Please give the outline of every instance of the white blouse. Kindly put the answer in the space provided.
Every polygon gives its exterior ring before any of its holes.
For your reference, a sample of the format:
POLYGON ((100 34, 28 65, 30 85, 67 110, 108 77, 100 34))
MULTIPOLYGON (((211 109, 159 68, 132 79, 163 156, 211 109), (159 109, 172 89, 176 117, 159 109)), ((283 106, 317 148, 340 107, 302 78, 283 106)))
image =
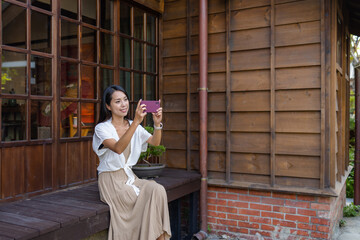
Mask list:
MULTIPOLYGON (((135 180, 135 176, 131 169, 132 166, 136 164, 141 153, 147 150, 147 141, 151 135, 149 132, 148 132, 140 125, 137 127, 131 139, 131 151, 127 160, 127 162, 123 153, 119 154, 113 151, 108 148, 103 147, 99 149, 105 139, 114 139, 118 142, 119 138, 115 128, 111 122, 112 118, 110 119, 104 122, 97 124, 95 128, 95 132, 93 136, 93 142, 92 144, 94 152, 98 155, 100 161, 99 165, 97 169, 99 173, 112 171, 116 171, 123 168, 125 172, 128 177, 126 184, 131 186, 134 190, 138 196, 140 189, 133 184, 135 180)), ((129 120, 129 123, 132 124, 132 121, 129 120)))

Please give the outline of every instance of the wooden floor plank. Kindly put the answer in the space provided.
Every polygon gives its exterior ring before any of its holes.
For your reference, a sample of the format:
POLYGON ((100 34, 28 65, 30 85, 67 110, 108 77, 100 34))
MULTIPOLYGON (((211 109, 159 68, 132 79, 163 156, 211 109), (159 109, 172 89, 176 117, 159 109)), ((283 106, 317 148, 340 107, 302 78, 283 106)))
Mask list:
POLYGON ((4 222, 0 221, 0 235, 14 239, 18 240, 22 240, 29 239, 33 238, 39 235, 39 231, 38 230, 26 227, 24 227, 17 225, 11 224, 4 222))

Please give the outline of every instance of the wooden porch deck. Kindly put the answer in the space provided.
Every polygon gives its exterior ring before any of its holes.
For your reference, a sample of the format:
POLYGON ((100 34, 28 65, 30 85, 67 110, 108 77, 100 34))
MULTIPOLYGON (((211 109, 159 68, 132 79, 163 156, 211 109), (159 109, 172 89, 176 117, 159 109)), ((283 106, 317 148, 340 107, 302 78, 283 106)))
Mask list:
MULTIPOLYGON (((108 228, 109 224, 109 207, 100 201, 97 182, 79 186, 39 196, 29 199, 0 205, 0 240, 15 239, 64 239, 68 240, 73 239, 81 239, 92 235, 108 228)), ((190 194, 192 195, 200 189, 200 174, 196 172, 192 172, 184 170, 166 168, 162 176, 154 180, 165 187, 168 196, 170 215, 172 223, 173 239, 179 239, 179 225, 180 213, 178 199, 190 194)), ((193 207, 193 218, 197 218, 197 206, 191 206, 195 203, 193 199, 193 204, 190 203, 190 208, 193 207)), ((193 227, 192 231, 198 230, 193 227)))

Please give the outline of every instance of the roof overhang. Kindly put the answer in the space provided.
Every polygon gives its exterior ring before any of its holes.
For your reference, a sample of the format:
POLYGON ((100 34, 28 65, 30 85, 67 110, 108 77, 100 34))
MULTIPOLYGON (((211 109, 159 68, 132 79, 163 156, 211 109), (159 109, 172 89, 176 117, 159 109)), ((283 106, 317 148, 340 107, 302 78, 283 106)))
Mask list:
POLYGON ((360 36, 360 1, 358 0, 346 0, 345 3, 346 4, 348 9, 349 9, 349 31, 350 33, 355 35, 360 36))

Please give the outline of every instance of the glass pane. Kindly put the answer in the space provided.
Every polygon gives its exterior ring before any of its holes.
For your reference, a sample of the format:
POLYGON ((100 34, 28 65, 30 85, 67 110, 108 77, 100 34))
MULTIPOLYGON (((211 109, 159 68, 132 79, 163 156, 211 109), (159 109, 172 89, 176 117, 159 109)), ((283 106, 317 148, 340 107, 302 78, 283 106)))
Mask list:
POLYGON ((100 36, 101 50, 101 62, 102 64, 113 65, 113 54, 114 50, 113 45, 113 37, 112 35, 101 32, 100 36))
POLYGON ((131 35, 131 7, 123 2, 120 2, 120 32, 124 34, 131 35))
POLYGON ((51 101, 37 101, 33 100, 31 103, 31 139, 46 139, 51 138, 52 115, 52 110, 51 101))
POLYGON ((3 99, 2 104, 2 141, 7 141, 26 140, 26 104, 25 100, 13 99, 3 99))
POLYGON ((81 83, 81 96, 82 98, 95 99, 96 93, 96 67, 82 65, 81 68, 81 76, 82 74, 81 83))
POLYGON ((2 51, 2 70, 1 74, 2 88, 2 93, 23 94, 27 93, 27 67, 26 54, 7 51, 2 51))
POLYGON ((61 65, 61 97, 77 98, 78 96, 77 91, 78 93, 78 65, 75 63, 66 62, 62 62, 61 65))
POLYGON ((120 37, 120 55, 119 64, 122 68, 123 67, 131 68, 131 40, 129 39, 120 37))
POLYGON ((16 0, 20 2, 26 3, 26 0, 16 0))
POLYGON ((114 14, 113 11, 113 1, 111 0, 101 0, 100 3, 100 20, 101 28, 102 28, 113 31, 114 14))
POLYGON ((22 48, 26 48, 26 40, 27 30, 26 26, 27 22, 26 13, 26 9, 6 2, 2 2, 2 32, 3 44, 17 47, 22 48), (13 30, 16 29, 16 31, 13 30))
POLYGON ((104 90, 109 86, 114 84, 113 77, 113 70, 109 69, 103 69, 102 67, 101 72, 101 78, 100 83, 101 97, 104 90))
POLYGON ((34 95, 40 95, 51 96, 52 94, 52 84, 51 79, 52 71, 52 63, 51 59, 47 58, 40 57, 34 56, 32 54, 31 59, 31 94, 34 95))
POLYGON ((96 18, 97 20, 96 13, 97 6, 96 4, 97 0, 81 0, 82 8, 82 21, 84 22, 95 26, 96 24, 96 18))
POLYGON ((82 28, 81 50, 81 59, 84 60, 94 62, 96 62, 97 52, 97 43, 96 38, 97 40, 96 32, 97 31, 89 28, 83 27, 82 28))
POLYGON ((51 16, 34 11, 32 11, 31 14, 31 49, 48 53, 51 53, 51 16))
POLYGON ((91 103, 82 103, 81 106, 81 136, 91 136, 93 135, 93 131, 95 124, 95 104, 91 103))
POLYGON ((61 137, 76 137, 77 135, 77 128, 76 130, 77 124, 77 103, 75 102, 66 102, 62 101, 60 104, 61 114, 60 136, 61 137))
POLYGON ((31 5, 34 6, 50 11, 52 10, 52 4, 51 0, 31 0, 31 5))
POLYGON ((148 45, 147 46, 147 56, 146 54, 147 60, 147 72, 157 73, 156 72, 156 47, 148 45))
POLYGON ((142 74, 134 73, 134 97, 133 101, 137 101, 141 99, 144 99, 143 94, 143 76, 142 74))
POLYGON ((156 42, 156 19, 155 17, 151 15, 147 15, 147 41, 155 44, 156 42))
POLYGON ((146 99, 149 100, 157 100, 156 97, 156 85, 155 76, 146 75, 146 99))
POLYGON ((134 41, 134 69, 142 71, 143 69, 143 44, 139 42, 134 41))
POLYGON ((61 11, 61 15, 64 16, 71 18, 76 19, 79 17, 77 16, 78 10, 78 5, 76 0, 62 0, 60 1, 61 11))
POLYGON ((63 56, 77 59, 78 57, 78 25, 70 22, 65 21, 61 21, 61 56, 63 56))
POLYGON ((131 90, 131 73, 129 72, 120 70, 120 86, 121 86, 126 90, 129 95, 130 99, 132 97, 130 96, 131 90))
POLYGON ((134 37, 139 39, 143 40, 143 34, 144 28, 143 30, 144 22, 144 12, 138 9, 134 8, 134 37))

